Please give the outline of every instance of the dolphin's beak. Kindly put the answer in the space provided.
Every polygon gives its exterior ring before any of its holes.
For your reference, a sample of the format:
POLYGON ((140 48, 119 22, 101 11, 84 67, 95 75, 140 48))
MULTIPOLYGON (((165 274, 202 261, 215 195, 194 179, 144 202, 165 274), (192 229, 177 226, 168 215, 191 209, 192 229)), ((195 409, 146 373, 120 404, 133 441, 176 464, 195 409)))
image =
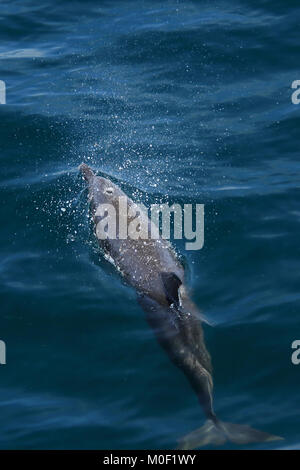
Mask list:
POLYGON ((87 182, 90 183, 94 176, 94 172, 92 170, 87 164, 83 163, 79 166, 79 171, 80 171, 87 182))

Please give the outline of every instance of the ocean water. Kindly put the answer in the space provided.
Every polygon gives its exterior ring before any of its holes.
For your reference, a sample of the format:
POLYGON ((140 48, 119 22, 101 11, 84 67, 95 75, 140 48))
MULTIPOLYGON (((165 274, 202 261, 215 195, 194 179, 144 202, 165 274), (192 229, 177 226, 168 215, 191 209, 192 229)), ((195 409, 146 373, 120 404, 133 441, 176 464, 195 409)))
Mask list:
MULTIPOLYGON (((213 359, 216 413, 224 420, 248 425, 285 437, 284 441, 243 446, 250 449, 300 447, 300 409, 299 382, 300 366, 291 364, 291 342, 300 338, 299 251, 299 136, 300 107, 291 103, 291 83, 299 78, 299 3, 291 1, 183 1, 62 1, 2 0, 0 8, 0 79, 6 82, 6 105, 0 105, 1 166, 0 181, 1 252, 0 273, 1 308, 0 339, 6 342, 7 364, 0 366, 0 397, 1 419, 0 449, 173 449, 178 438, 202 425, 205 418, 190 385, 158 346, 132 291, 107 264, 96 249, 88 220, 87 193, 77 167, 83 161, 118 183, 138 200, 205 203, 205 244, 200 251, 185 251, 183 241, 176 244, 187 265, 189 287, 197 304, 215 326, 205 326, 206 343, 213 359)), ((221 448, 237 448, 232 443, 221 448)))

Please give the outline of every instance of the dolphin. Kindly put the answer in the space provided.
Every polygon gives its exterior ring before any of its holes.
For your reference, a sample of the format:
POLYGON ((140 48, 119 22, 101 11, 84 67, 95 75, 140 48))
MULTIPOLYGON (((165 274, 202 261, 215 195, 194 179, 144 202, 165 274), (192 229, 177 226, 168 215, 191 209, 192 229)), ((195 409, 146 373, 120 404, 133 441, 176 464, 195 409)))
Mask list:
MULTIPOLYGON (((210 355, 206 349, 202 326, 203 316, 194 303, 190 298, 185 282, 185 276, 184 267, 179 261, 175 251, 170 243, 159 236, 155 239, 128 238, 122 239, 117 231, 115 239, 97 239, 102 249, 120 272, 128 284, 136 289, 139 303, 146 313, 147 321, 153 329, 158 341, 175 365, 184 373, 194 390, 203 409, 207 419, 203 426, 182 438, 178 442, 178 448, 187 450, 209 445, 221 445, 228 441, 238 444, 272 441, 282 439, 281 437, 257 430, 245 425, 235 424, 221 421, 216 415, 213 406, 213 390, 212 367, 210 355)), ((95 175, 92 169, 87 165, 83 163, 79 168, 88 186, 91 213, 96 229, 98 222, 102 219, 97 210, 101 205, 108 204, 114 207, 118 218, 119 211, 120 197, 126 197, 128 214, 137 205, 121 189, 109 179, 95 175)), ((151 224, 147 214, 141 211, 139 215, 146 224, 151 224)))

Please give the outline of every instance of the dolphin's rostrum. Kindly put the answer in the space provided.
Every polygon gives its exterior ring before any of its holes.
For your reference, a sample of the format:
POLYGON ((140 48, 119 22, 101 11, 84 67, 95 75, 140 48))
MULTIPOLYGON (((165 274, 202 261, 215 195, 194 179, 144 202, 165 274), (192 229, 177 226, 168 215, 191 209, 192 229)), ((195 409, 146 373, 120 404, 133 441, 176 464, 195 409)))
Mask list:
MULTIPOLYGON (((120 271, 128 283, 136 289, 139 302, 146 313, 148 322, 154 330, 159 342, 175 365, 182 370, 196 393, 205 413, 207 420, 204 426, 186 436, 179 441, 179 449, 191 449, 211 444, 220 445, 227 440, 239 444, 277 440, 282 438, 277 436, 253 429, 248 426, 222 422, 216 417, 213 407, 213 385, 211 359, 205 345, 201 321, 202 317, 196 306, 189 297, 184 278, 184 269, 170 243, 162 238, 145 240, 128 238, 124 239, 119 238, 118 233, 114 239, 105 239, 99 240, 100 245, 120 271)), ((82 164, 80 169, 88 185, 90 202, 92 215, 96 226, 101 218, 96 211, 100 205, 107 204, 114 206, 118 215, 120 197, 127 197, 128 213, 135 204, 119 187, 107 178, 96 176, 89 166, 82 164)), ((147 214, 140 212, 139 216, 148 219, 147 214)))

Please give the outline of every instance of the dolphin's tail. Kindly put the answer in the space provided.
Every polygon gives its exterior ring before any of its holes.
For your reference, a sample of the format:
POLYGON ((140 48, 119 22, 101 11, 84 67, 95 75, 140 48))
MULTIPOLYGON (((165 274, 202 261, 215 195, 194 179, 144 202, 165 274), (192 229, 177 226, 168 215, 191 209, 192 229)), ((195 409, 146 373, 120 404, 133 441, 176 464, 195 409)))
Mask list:
POLYGON ((92 170, 87 164, 83 163, 79 166, 79 169, 87 182, 89 183, 94 176, 95 176, 93 171, 92 170))
POLYGON ((256 442, 266 442, 278 440, 282 440, 284 438, 274 435, 254 429, 246 425, 242 425, 219 421, 218 420, 214 421, 209 418, 202 427, 190 433, 182 438, 178 441, 178 449, 189 450, 209 445, 222 445, 227 441, 228 441, 241 445, 256 442))

